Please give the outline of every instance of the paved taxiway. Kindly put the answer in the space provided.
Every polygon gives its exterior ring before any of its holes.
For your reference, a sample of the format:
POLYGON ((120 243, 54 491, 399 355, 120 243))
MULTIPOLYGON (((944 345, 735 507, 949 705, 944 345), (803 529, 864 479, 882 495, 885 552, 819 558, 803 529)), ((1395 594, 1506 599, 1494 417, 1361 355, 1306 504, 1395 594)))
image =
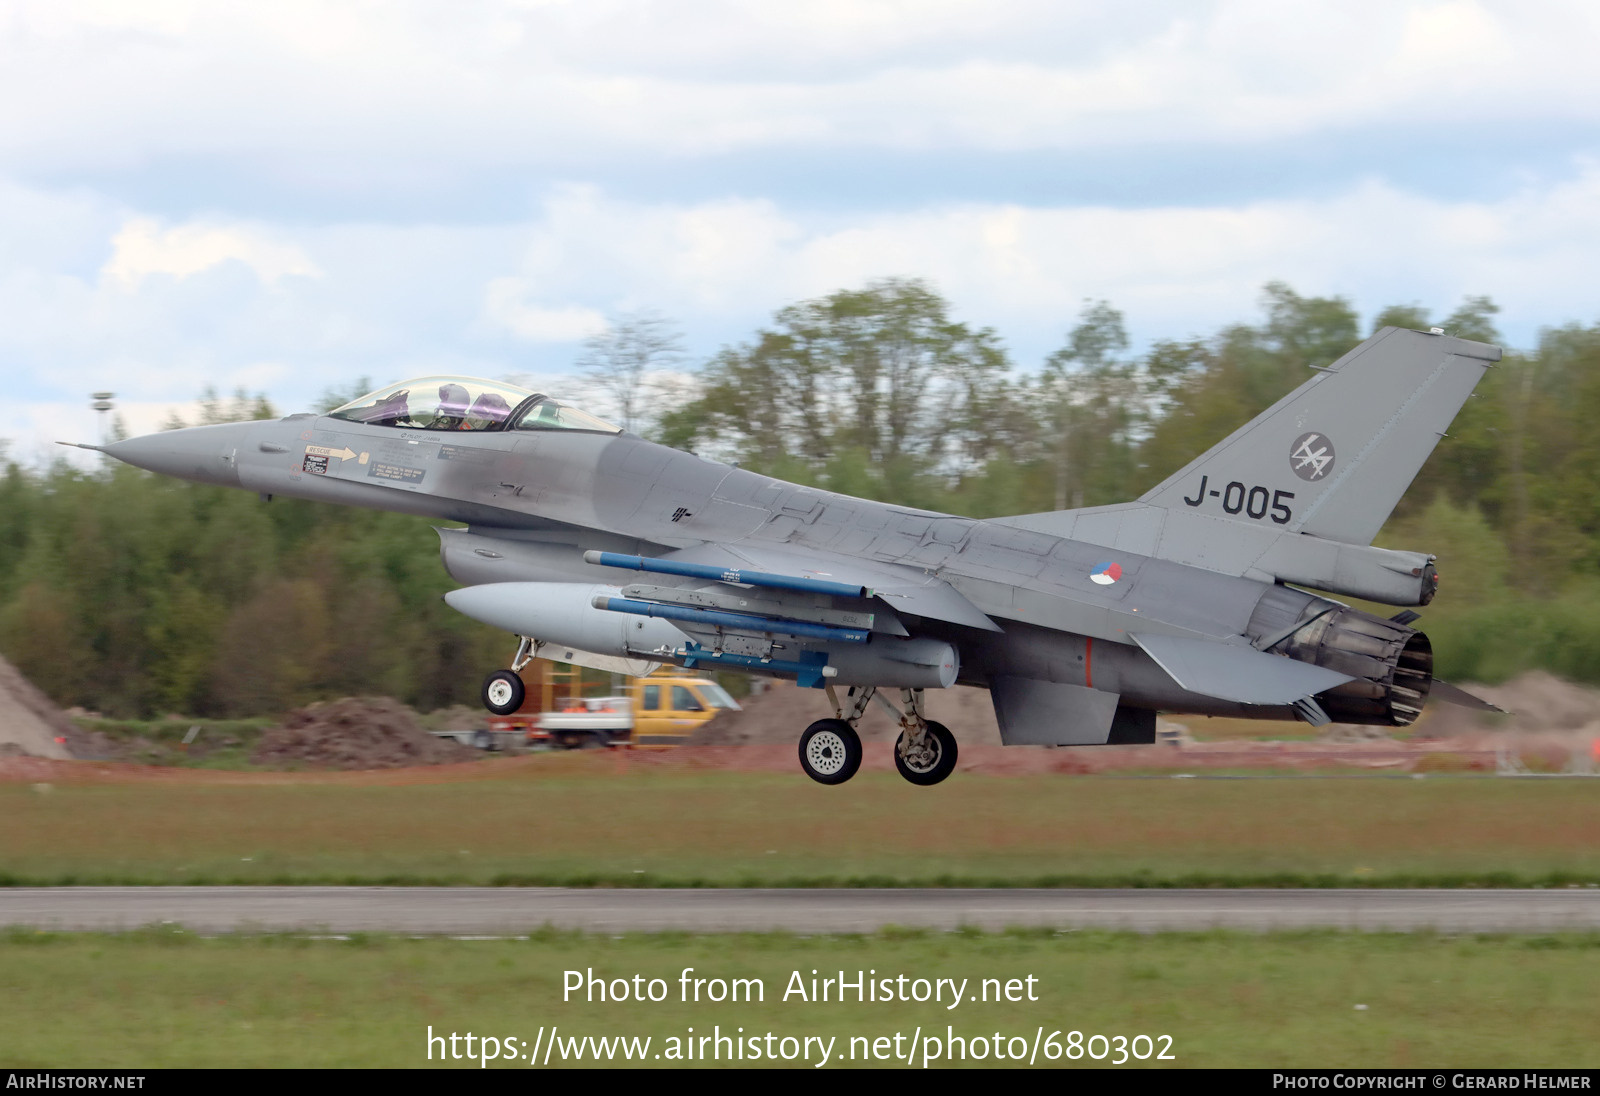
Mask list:
POLYGON ((121 930, 170 921, 203 933, 241 931, 376 932, 470 935, 515 934, 543 926, 608 933, 651 931, 790 931, 800 933, 870 932, 888 925, 940 929, 1033 926, 1159 931, 1223 928, 1249 930, 1320 928, 1404 931, 1429 929, 1448 932, 1534 932, 1600 928, 1600 890, 1351 890, 781 889, 656 889, 289 887, 172 887, 0 888, 0 925, 62 930, 121 930))

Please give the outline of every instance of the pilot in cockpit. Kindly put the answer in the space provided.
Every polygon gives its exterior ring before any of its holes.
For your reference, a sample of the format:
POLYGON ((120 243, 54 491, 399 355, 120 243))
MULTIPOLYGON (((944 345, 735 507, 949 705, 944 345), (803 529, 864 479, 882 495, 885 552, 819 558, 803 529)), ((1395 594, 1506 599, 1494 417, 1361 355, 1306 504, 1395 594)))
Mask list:
POLYGON ((487 392, 479 397, 468 412, 463 429, 490 429, 503 422, 509 416, 511 408, 506 399, 498 393, 487 392))
POLYGON ((557 400, 511 384, 464 377, 436 376, 412 380, 373 392, 327 412, 332 418, 387 428, 440 431, 560 430, 620 434, 621 428, 557 400))
POLYGON ((439 387, 439 402, 437 414, 430 429, 450 430, 463 429, 470 400, 470 395, 464 386, 454 383, 445 383, 439 387))

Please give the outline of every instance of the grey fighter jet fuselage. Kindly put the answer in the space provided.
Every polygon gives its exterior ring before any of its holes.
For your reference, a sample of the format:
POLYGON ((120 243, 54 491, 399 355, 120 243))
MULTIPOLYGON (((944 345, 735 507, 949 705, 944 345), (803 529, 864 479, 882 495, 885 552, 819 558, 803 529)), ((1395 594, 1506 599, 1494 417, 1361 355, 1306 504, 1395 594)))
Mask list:
MULTIPOLYGON (((955 762, 954 738, 921 715, 921 690, 961 684, 990 688, 1005 743, 1066 745, 1153 741, 1156 711, 1405 726, 1418 716, 1432 686, 1432 649, 1407 612, 1386 620, 1298 586, 1400 606, 1426 605, 1438 585, 1431 555, 1371 548, 1370 542, 1486 368, 1500 357, 1494 346, 1387 327, 1142 498, 1116 506, 981 521, 869 501, 792 484, 646 441, 548 397, 472 378, 435 377, 380 391, 329 414, 184 429, 113 443, 108 454, 152 471, 255 491, 422 515, 464 525, 440 530, 444 567, 463 587, 446 596, 452 607, 523 638, 519 653, 638 672, 657 662, 769 674, 826 690, 836 716, 812 725, 801 742, 802 766, 825 784, 849 778, 861 756, 853 725, 879 690, 900 690, 899 769, 916 783, 936 783, 955 762)), ((486 684, 486 703, 500 710, 521 700, 520 684, 503 671, 486 684)))

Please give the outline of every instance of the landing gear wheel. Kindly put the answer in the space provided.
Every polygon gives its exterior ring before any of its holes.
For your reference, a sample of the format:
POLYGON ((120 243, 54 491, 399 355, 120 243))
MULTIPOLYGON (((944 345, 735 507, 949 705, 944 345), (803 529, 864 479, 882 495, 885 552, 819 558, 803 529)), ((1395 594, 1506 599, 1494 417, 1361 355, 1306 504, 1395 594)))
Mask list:
POLYGON ((521 708, 525 698, 525 686, 520 676, 510 670, 501 670, 489 674, 484 681, 482 689, 482 699, 485 707, 491 712, 498 715, 511 715, 521 708))
POLYGON ((923 748, 914 752, 909 760, 904 756, 901 748, 906 736, 903 731, 895 745, 894 756, 897 769, 906 780, 916 785, 931 786, 944 780, 955 769, 958 754, 957 743, 952 733, 943 724, 927 721, 923 748))
POLYGON ((856 774, 862 759, 862 746, 857 732, 843 719, 824 719, 811 723, 799 740, 799 757, 802 769, 814 780, 825 785, 842 784, 856 774))
POLYGON ((473 734, 473 746, 481 750, 488 751, 493 751, 496 747, 493 736, 488 730, 480 729, 473 734))

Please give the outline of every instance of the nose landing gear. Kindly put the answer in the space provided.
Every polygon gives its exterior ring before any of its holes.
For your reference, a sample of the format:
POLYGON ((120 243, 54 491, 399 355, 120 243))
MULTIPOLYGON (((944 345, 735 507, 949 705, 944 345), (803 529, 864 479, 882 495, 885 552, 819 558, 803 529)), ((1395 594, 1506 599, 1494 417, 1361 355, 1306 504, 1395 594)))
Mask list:
POLYGON ((483 682, 481 697, 485 708, 497 715, 512 715, 521 708, 526 696, 525 684, 517 672, 531 661, 533 641, 526 637, 519 637, 519 645, 517 653, 513 660, 511 669, 496 671, 488 675, 483 682))
POLYGON ((519 675, 508 670, 494 671, 486 677, 482 689, 482 698, 485 708, 497 715, 511 715, 520 709, 525 699, 525 687, 519 675))

